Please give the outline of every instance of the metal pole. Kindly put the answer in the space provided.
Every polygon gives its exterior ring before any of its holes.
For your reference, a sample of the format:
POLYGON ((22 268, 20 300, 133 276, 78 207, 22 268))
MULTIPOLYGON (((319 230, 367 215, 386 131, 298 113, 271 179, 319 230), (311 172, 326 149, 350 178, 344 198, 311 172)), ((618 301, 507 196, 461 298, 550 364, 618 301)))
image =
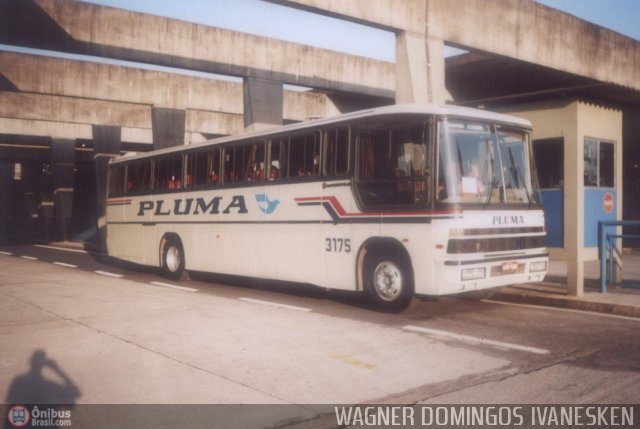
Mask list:
POLYGON ((609 253, 608 265, 609 265, 608 275, 607 279, 609 283, 615 283, 614 276, 614 255, 615 237, 611 234, 607 234, 607 238, 609 253))
POLYGON ((600 251, 600 293, 606 293, 606 229, 604 224, 605 223, 601 221, 598 223, 600 239, 599 241, 600 251))

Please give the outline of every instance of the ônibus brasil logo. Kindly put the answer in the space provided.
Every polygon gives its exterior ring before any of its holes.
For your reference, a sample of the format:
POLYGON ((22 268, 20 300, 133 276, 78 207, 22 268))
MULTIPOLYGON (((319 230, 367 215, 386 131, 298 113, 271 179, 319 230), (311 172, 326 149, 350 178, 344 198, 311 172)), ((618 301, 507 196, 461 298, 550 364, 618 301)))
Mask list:
POLYGON ((15 405, 10 408, 7 414, 7 419, 10 424, 15 427, 21 428, 26 426, 29 422, 31 417, 30 412, 28 408, 22 405, 15 405))

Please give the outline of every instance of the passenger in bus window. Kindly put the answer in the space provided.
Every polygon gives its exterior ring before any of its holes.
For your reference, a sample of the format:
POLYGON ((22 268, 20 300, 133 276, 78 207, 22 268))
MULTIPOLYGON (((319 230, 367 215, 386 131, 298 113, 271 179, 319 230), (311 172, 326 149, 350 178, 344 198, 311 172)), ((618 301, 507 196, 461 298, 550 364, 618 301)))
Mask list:
POLYGON ((172 176, 169 182, 168 187, 170 189, 179 189, 181 186, 181 180, 175 176, 172 176))
POLYGON ((485 189, 484 185, 480 179, 480 174, 478 165, 474 163, 470 168, 468 174, 462 177, 460 188, 461 193, 467 194, 478 195, 482 195, 485 189))
POLYGON ((269 180, 277 180, 279 177, 279 169, 276 167, 272 165, 270 169, 269 176, 269 180))

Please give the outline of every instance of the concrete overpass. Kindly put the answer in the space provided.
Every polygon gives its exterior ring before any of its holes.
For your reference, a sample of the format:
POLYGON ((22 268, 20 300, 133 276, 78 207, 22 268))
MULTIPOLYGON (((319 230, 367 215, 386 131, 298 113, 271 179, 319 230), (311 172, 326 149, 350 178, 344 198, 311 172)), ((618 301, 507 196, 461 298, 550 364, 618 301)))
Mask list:
MULTIPOLYGON (((639 123, 640 79, 640 46, 639 42, 528 0, 467 0, 463 3, 443 0, 276 0, 277 3, 385 29, 396 34, 396 62, 390 63, 183 21, 68 0, 0 0, 0 44, 134 62, 130 64, 105 64, 91 59, 57 58, 22 53, 0 52, 0 144, 3 206, 20 206, 23 214, 4 211, 0 224, 7 227, 7 216, 46 220, 48 238, 70 239, 69 222, 90 218, 89 225, 100 219, 105 166, 108 154, 195 142, 214 136, 370 106, 398 102, 453 102, 526 113, 523 103, 550 101, 561 103, 585 101, 622 112, 622 136, 616 147, 620 150, 618 170, 622 170, 622 140, 625 159, 640 159, 639 123), (138 68, 140 63, 236 77, 235 81, 138 68), (78 210, 79 203, 91 190, 77 188, 79 170, 86 170, 85 179, 92 176, 93 206, 78 210), (475 53, 445 62, 444 44, 470 49, 475 53), (301 85, 315 89, 309 92, 285 91, 283 84, 301 85), (15 163, 22 162, 21 183, 17 184, 15 163), (19 193, 23 202, 7 197, 19 193), (52 183, 44 187, 43 173, 52 183)), ((564 248, 560 255, 572 260, 571 284, 575 294, 582 291, 580 266, 586 255, 580 229, 584 223, 567 221, 564 248)), ((566 145, 579 162, 572 164, 565 155, 565 170, 574 172, 564 196, 567 218, 581 218, 582 170, 580 142, 566 145)), ((640 186, 627 192, 625 200, 640 200, 640 186)), ((617 198, 617 212, 622 214, 622 198, 617 198)), ((622 194, 622 178, 615 186, 622 194)))

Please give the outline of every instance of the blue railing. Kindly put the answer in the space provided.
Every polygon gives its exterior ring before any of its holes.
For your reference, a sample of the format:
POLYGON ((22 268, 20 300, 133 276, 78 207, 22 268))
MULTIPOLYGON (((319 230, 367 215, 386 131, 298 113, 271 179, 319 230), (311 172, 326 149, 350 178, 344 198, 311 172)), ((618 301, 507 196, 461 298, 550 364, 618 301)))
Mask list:
POLYGON ((616 230, 611 231, 611 228, 624 227, 640 227, 640 221, 601 221, 598 223, 599 233, 599 242, 600 274, 600 289, 601 293, 606 293, 606 289, 608 281, 615 282, 615 271, 616 259, 621 260, 621 254, 615 245, 618 238, 640 238, 640 235, 634 234, 618 234, 616 230))

